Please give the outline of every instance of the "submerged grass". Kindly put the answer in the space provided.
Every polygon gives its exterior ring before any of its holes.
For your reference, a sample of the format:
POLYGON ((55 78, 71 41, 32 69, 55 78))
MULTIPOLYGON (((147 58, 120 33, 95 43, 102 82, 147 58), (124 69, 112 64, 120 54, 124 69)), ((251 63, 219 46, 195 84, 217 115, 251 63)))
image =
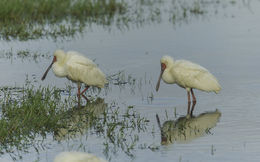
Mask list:
POLYGON ((50 54, 46 53, 42 53, 35 51, 30 50, 28 49, 22 50, 18 50, 16 51, 12 49, 8 49, 10 50, 1 50, 0 53, 0 58, 8 59, 12 61, 15 60, 19 60, 17 59, 24 61, 32 61, 36 63, 43 59, 48 59, 52 56, 50 54))
POLYGON ((111 159, 111 153, 117 155, 120 150, 130 157, 133 158, 135 157, 133 152, 136 148, 137 150, 137 143, 139 140, 139 133, 141 132, 145 132, 147 128, 146 128, 149 121, 145 118, 140 116, 140 114, 135 110, 133 106, 128 106, 125 111, 120 113, 119 109, 116 105, 112 105, 114 106, 111 106, 110 110, 105 113, 104 112, 104 116, 103 120, 101 119, 100 123, 106 123, 104 127, 99 127, 102 125, 99 125, 97 131, 105 137, 105 140, 103 144, 105 146, 103 150, 103 151, 107 158, 111 159))
MULTIPOLYGON (((132 105, 123 107, 119 104, 115 102, 109 104, 105 103, 103 99, 96 97, 85 105, 80 108, 77 107, 75 101, 75 96, 71 94, 72 87, 66 86, 67 96, 62 95, 65 90, 52 87, 36 87, 27 78, 26 80, 25 86, 20 88, 16 87, 12 88, 8 87, 1 88, 1 112, 2 110, 0 121, 0 154, 8 153, 15 160, 22 158, 19 152, 26 152, 33 147, 37 153, 38 152, 46 147, 44 146, 49 144, 43 141, 48 137, 53 135, 53 139, 59 142, 68 140, 77 139, 84 135, 94 135, 98 138, 102 139, 103 147, 103 151, 106 157, 110 159, 120 151, 132 158, 134 157, 134 150, 137 149, 137 143, 139 140, 139 132, 146 132, 146 127, 149 121, 140 115, 132 105)), ((80 147, 87 147, 84 143, 80 143, 80 147)))
POLYGON ((12 153, 14 148, 21 151, 25 150, 29 146, 34 144, 34 139, 40 135, 44 139, 48 133, 52 132, 58 128, 63 126, 63 123, 58 123, 62 118, 63 114, 65 110, 65 104, 60 102, 60 91, 55 88, 44 88, 40 87, 36 89, 32 86, 26 87, 21 90, 19 97, 15 96, 12 96, 10 89, 4 90, 3 95, 1 107, 2 111, 0 122, 0 151, 3 152, 12 153))

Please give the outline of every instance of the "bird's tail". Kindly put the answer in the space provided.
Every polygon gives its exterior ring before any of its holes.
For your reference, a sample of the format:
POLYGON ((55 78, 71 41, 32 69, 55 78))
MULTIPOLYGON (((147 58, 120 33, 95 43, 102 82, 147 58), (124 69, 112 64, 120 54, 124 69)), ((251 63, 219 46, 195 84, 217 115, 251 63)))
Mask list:
POLYGON ((213 91, 217 94, 220 92, 221 88, 220 86, 215 90, 213 91))

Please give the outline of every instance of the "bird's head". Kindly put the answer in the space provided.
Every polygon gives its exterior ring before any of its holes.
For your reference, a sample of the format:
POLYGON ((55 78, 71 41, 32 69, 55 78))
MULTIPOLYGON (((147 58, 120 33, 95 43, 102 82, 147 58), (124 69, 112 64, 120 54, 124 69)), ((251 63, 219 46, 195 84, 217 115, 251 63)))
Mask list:
POLYGON ((160 61, 161 65, 161 70, 158 81, 156 87, 156 91, 157 91, 159 90, 160 82, 161 79, 164 71, 165 69, 171 67, 173 64, 173 58, 169 56, 165 55, 167 56, 163 56, 160 61))
POLYGON ((54 63, 58 61, 58 60, 62 60, 64 58, 65 54, 66 53, 62 50, 56 50, 53 55, 54 55, 53 58, 52 62, 51 63, 45 72, 41 79, 42 80, 44 80, 47 75, 47 74, 54 63))
POLYGON ((53 55, 54 55, 53 61, 55 62, 58 61, 62 60, 65 56, 66 55, 64 51, 59 49, 60 50, 56 50, 53 55), (54 61, 54 59, 55 59, 55 60, 54 61))
POLYGON ((173 61, 174 62, 172 57, 170 56, 165 55, 165 56, 162 57, 160 61, 161 65, 161 70, 163 70, 163 71, 167 68, 173 65, 173 61))

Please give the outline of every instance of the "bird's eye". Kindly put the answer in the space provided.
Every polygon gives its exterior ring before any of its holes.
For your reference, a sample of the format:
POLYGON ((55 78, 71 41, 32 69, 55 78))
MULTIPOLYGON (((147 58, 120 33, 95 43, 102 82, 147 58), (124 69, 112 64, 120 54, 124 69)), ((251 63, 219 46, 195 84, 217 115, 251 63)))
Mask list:
POLYGON ((161 70, 165 70, 166 69, 166 65, 163 63, 161 63, 161 70))
POLYGON ((57 61, 57 57, 55 56, 54 55, 53 62, 56 62, 57 61))

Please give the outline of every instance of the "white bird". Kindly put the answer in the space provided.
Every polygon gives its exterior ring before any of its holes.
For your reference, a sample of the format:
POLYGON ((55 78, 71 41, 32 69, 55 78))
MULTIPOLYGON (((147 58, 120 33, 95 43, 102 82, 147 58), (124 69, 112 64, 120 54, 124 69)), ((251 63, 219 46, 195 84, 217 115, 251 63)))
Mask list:
POLYGON ((107 162, 107 161, 92 154, 81 152, 62 152, 60 153, 55 157, 54 162, 107 162))
POLYGON ((70 51, 66 53, 62 50, 57 50, 54 52, 54 56, 52 62, 40 80, 44 80, 47 74, 51 67, 52 67, 54 74, 58 77, 66 77, 70 80, 77 83, 78 87, 78 94, 77 92, 78 100, 78 104, 80 108, 80 96, 84 97, 87 101, 87 97, 84 94, 90 86, 94 86, 96 87, 103 88, 105 84, 107 84, 108 83, 104 74, 97 66, 94 62, 86 57, 79 53, 74 51, 70 51), (81 87, 81 83, 84 83, 86 87, 85 88, 81 93, 80 91, 81 87))
POLYGON ((203 67, 199 65, 186 60, 178 60, 174 61, 172 57, 168 56, 163 56, 160 61, 161 65, 161 72, 156 87, 156 91, 158 91, 160 84, 161 77, 162 78, 164 82, 169 84, 173 84, 175 83, 181 87, 186 89, 188 98, 188 103, 190 103, 191 102, 190 97, 190 91, 193 99, 193 103, 196 103, 196 99, 194 94, 193 89, 196 89, 208 92, 213 92, 218 93, 221 89, 221 87, 217 80, 208 70, 203 67))

